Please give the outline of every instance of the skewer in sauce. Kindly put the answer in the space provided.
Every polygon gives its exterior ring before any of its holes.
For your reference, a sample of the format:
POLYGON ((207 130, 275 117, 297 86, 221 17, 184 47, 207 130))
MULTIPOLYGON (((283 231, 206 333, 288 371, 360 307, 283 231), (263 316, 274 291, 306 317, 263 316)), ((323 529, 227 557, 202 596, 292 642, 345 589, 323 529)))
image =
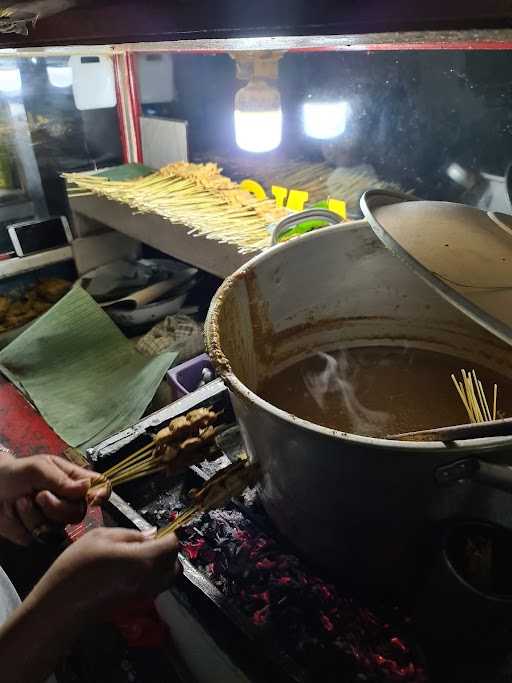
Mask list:
POLYGON ((366 436, 381 437, 392 434, 466 423, 468 416, 451 380, 451 373, 459 375, 461 368, 474 369, 492 403, 492 390, 495 383, 500 387, 500 416, 512 416, 512 380, 482 366, 447 354, 408 347, 372 346, 334 351, 328 354, 316 353, 290 365, 261 382, 258 388, 259 395, 272 404, 298 417, 323 426, 366 436))

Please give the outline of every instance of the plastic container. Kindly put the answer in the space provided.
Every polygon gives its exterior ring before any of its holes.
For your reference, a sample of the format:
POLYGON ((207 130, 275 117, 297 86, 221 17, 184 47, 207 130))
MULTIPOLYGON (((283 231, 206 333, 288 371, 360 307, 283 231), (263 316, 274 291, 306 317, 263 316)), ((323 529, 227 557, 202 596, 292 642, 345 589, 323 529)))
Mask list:
POLYGON ((208 369, 212 372, 212 380, 215 376, 212 364, 207 354, 202 354, 175 367, 168 371, 167 375, 170 386, 171 385, 176 400, 196 390, 201 382, 203 370, 208 369))

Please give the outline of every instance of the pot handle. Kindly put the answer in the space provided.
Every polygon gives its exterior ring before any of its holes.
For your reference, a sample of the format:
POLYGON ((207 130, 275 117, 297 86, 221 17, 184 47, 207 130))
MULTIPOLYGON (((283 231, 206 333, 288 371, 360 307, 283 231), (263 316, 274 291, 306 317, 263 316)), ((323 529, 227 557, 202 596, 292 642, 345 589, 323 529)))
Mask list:
POLYGON ((443 486, 454 484, 461 481, 470 480, 504 491, 508 493, 512 493, 512 467, 490 463, 474 458, 466 458, 438 468, 435 472, 436 481, 443 486))
POLYGON ((291 214, 280 220, 272 229, 272 245, 277 244, 282 233, 307 220, 322 220, 331 225, 335 225, 342 222, 342 218, 337 214, 330 210, 318 208, 315 208, 291 214))

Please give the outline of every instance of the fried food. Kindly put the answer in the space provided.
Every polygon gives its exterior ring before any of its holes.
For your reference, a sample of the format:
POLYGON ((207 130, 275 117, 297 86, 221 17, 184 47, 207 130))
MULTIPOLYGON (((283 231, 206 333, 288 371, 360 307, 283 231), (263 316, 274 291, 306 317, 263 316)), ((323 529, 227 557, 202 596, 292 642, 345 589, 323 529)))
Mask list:
POLYGON ((65 280, 54 278, 48 278, 40 281, 35 285, 27 289, 22 296, 10 298, 6 296, 0 296, 0 333, 22 326, 49 310, 51 306, 69 291, 71 283, 65 280))
POLYGON ((49 278, 40 281, 36 288, 36 293, 43 299, 51 303, 55 303, 67 293, 71 287, 71 283, 65 280, 57 278, 49 278))
POLYGON ((8 298, 4 296, 0 296, 0 321, 3 321, 11 304, 11 302, 8 298))
POLYGON ((19 327, 27 323, 34 318, 37 314, 33 313, 30 309, 26 311, 20 311, 17 315, 13 315, 9 313, 6 317, 5 322, 7 329, 13 329, 19 327))
POLYGON ((52 307, 51 303, 44 301, 42 301, 35 299, 32 304, 32 307, 36 315, 40 315, 46 312, 52 307))

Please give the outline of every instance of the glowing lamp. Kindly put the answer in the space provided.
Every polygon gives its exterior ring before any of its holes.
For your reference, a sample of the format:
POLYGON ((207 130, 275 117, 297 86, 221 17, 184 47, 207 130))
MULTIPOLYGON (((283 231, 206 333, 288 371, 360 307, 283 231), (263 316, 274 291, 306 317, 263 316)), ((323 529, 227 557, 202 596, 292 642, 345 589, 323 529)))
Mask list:
POLYGON ((254 79, 238 91, 235 97, 235 105, 234 118, 236 143, 243 150, 255 153, 261 153, 270 151, 278 147, 281 141, 282 133, 282 113, 280 96, 278 90, 261 79, 254 79))
POLYGON ((348 104, 344 101, 323 101, 307 100, 303 105, 303 119, 304 131, 307 136, 317 139, 330 139, 341 135, 345 130, 348 112, 348 104))

